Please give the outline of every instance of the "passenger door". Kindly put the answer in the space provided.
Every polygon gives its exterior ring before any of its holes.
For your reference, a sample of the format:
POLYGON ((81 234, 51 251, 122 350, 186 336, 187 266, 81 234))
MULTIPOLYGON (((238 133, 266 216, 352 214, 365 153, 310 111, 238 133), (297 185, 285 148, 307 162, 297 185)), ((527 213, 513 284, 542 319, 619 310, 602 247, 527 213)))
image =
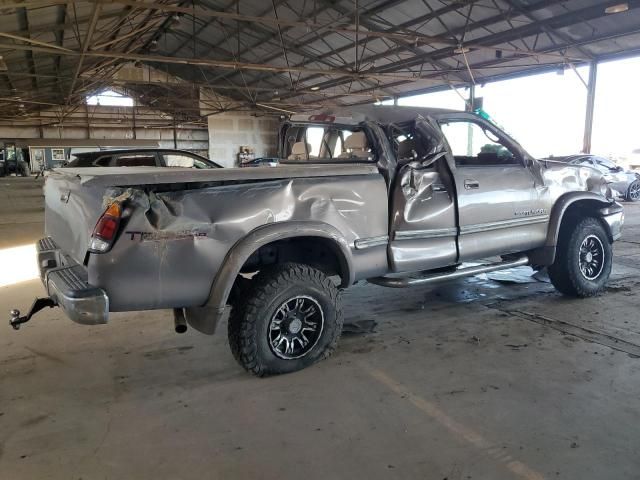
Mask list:
POLYGON ((455 264, 458 256, 456 242, 457 232, 455 206, 455 190, 445 156, 446 152, 444 144, 433 139, 431 133, 436 132, 441 139, 441 134, 427 124, 425 130, 420 129, 420 124, 424 120, 418 120, 416 125, 406 130, 398 130, 392 135, 396 151, 397 171, 391 187, 391 210, 389 256, 390 265, 393 272, 409 272, 437 268, 455 264))
POLYGON ((544 200, 548 193, 541 178, 536 176, 522 150, 505 135, 492 125, 470 114, 461 115, 438 120, 449 145, 455 163, 454 176, 457 193, 459 237, 458 244, 460 261, 464 261, 498 255, 523 251, 538 247, 544 243, 546 236, 549 214, 544 200))

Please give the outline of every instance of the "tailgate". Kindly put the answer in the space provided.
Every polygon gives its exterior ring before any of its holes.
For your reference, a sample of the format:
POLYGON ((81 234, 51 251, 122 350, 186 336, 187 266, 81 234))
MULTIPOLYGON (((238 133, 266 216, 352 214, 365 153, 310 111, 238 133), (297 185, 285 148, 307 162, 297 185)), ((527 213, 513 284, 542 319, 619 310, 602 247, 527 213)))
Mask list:
POLYGON ((78 263, 83 264, 92 231, 99 217, 104 210, 102 203, 104 192, 104 187, 89 187, 82 184, 80 176, 66 173, 62 168, 47 175, 44 188, 45 200, 45 235, 52 237, 58 247, 68 254, 78 263))

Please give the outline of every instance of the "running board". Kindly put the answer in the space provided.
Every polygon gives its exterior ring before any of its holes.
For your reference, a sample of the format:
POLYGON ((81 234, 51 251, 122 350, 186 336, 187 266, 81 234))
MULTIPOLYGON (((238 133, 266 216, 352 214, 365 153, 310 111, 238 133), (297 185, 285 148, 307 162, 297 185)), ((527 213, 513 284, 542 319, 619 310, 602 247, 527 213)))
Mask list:
POLYGON ((381 286, 395 288, 403 288, 416 285, 421 285, 437 283, 479 274, 521 266, 529 264, 529 259, 526 255, 515 259, 489 264, 460 268, 452 272, 427 274, 421 277, 390 277, 386 276, 367 279, 367 282, 381 286))

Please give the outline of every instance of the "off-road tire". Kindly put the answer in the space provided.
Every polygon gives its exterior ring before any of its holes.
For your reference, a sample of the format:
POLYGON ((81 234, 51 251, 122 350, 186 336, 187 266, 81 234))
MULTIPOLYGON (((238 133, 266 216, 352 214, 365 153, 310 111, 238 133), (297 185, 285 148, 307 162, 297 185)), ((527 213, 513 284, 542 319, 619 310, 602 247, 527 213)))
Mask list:
POLYGON ((625 200, 631 202, 636 202, 640 200, 640 196, 638 196, 640 185, 640 180, 634 180, 629 186, 625 194, 625 200))
POLYGON ((587 217, 574 222, 570 222, 561 227, 554 263, 548 269, 550 279, 555 288, 560 292, 566 295, 576 297, 589 297, 597 295, 604 289, 612 268, 612 248, 608 235, 600 221, 592 217, 587 217), (600 241, 603 251, 603 264, 598 274, 592 279, 588 279, 580 269, 580 250, 583 243, 589 236, 595 236, 600 241))
POLYGON ((233 356, 243 368, 257 376, 264 376, 294 372, 307 367, 318 361, 328 358, 335 349, 342 330, 343 320, 340 292, 334 283, 322 272, 309 266, 295 263, 286 263, 264 269, 247 285, 242 288, 242 300, 233 305, 228 324, 228 338, 233 356), (288 359, 280 358, 273 350, 269 340, 269 325, 281 305, 288 299, 303 295, 312 298, 321 308, 323 316, 323 323, 320 335, 313 347, 305 354, 299 358, 288 359))

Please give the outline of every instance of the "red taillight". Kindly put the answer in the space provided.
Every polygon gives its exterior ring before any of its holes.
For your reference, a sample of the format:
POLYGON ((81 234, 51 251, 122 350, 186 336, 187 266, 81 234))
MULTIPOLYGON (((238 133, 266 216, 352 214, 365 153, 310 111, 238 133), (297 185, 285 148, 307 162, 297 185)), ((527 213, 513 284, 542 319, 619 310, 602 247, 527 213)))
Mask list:
POLYGON ((96 253, 104 253, 110 249, 117 233, 122 212, 121 205, 116 202, 109 205, 99 219, 93 231, 89 248, 90 251, 96 253))

